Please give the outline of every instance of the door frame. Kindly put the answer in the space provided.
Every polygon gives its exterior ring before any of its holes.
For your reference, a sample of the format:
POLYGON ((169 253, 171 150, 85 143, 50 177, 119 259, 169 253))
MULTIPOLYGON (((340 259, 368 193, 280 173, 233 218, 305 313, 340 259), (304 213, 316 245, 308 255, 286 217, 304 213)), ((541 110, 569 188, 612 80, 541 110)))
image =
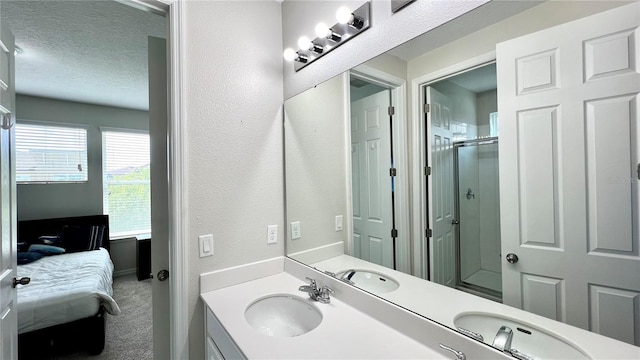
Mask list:
POLYGON ((185 102, 186 86, 184 80, 185 69, 184 38, 185 29, 184 8, 184 2, 179 0, 114 0, 136 8, 166 16, 167 20, 168 42, 167 54, 168 70, 168 132, 169 234, 168 239, 169 243, 170 301, 170 359, 189 359, 189 345, 188 278, 186 242, 188 235, 186 222, 183 217, 187 212, 186 175, 186 153, 183 148, 186 141, 186 109, 185 102))
MULTIPOLYGON (((391 90, 391 104, 395 109, 394 119, 392 123, 394 160, 397 171, 395 178, 395 202, 396 228, 398 232, 396 243, 396 270, 406 273, 411 274, 410 238, 409 195, 409 180, 410 168, 408 158, 408 136, 406 108, 407 91, 406 80, 366 65, 360 65, 349 71, 349 75, 391 90)), ((350 126, 346 126, 347 172, 351 173, 351 137, 350 126)), ((352 176, 347 176, 347 198, 352 200, 352 176)), ((353 231, 348 233, 348 248, 353 255, 353 231)), ((349 228, 353 230, 353 217, 349 217, 349 228)), ((348 112, 350 115, 350 98, 348 104, 348 112)), ((348 209, 352 214, 352 204, 348 209)))
POLYGON ((413 194, 411 207, 412 213, 411 221, 414 225, 412 229, 412 275, 429 280, 429 262, 428 243, 430 238, 426 235, 429 228, 428 216, 432 211, 431 203, 427 201, 427 185, 431 186, 431 178, 426 176, 425 168, 431 164, 430 152, 426 157, 426 116, 423 105, 426 94, 426 86, 447 78, 463 71, 496 61, 496 52, 494 50, 489 52, 446 67, 411 80, 411 106, 412 145, 410 154, 412 159, 419 160, 414 162, 411 174, 411 181, 412 185, 411 192, 413 194))

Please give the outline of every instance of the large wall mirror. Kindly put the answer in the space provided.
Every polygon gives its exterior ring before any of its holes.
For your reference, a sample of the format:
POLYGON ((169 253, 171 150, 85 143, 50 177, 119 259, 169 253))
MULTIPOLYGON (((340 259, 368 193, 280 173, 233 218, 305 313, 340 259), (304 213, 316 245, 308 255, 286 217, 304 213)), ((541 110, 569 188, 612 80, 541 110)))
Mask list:
MULTIPOLYGON (((501 321, 518 315, 522 323, 571 334, 572 329, 581 328, 640 347, 640 264, 638 166, 640 159, 638 109, 640 89, 638 19, 620 20, 610 10, 623 6, 636 6, 626 12, 637 12, 639 6, 621 2, 551 2, 546 2, 516 14, 504 14, 501 21, 442 45, 436 37, 450 30, 460 31, 455 20, 285 101, 285 143, 287 256, 466 334, 491 344, 501 321), (494 328, 480 329, 474 321, 480 313, 505 314, 494 328), (517 313, 506 311, 504 305, 519 309, 517 313)), ((558 347, 528 349, 534 358, 585 355, 558 347)), ((528 336, 526 326, 513 337, 528 336)))

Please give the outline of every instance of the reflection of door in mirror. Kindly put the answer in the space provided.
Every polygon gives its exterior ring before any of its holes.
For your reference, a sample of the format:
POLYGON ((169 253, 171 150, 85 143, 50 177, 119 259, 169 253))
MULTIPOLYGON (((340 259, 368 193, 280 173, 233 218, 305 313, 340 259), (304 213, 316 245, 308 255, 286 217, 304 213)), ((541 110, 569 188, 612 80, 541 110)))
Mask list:
POLYGON ((391 268, 395 268, 394 245, 392 237, 392 178, 388 170, 392 168, 391 159, 391 139, 388 109, 390 105, 390 91, 374 84, 369 84, 359 79, 351 79, 351 146, 353 214, 353 256, 391 268))
POLYGON ((499 267, 499 259, 492 259, 494 253, 486 249, 500 247, 499 236, 492 235, 496 232, 481 231, 496 226, 497 205, 487 208, 491 198, 479 195, 475 200, 475 193, 479 190, 480 176, 497 178, 497 167, 493 173, 480 172, 481 157, 463 156, 462 169, 466 186, 462 189, 456 188, 455 174, 460 174, 460 169, 454 167, 454 144, 489 136, 490 123, 490 113, 497 110, 495 63, 493 63, 456 74, 425 86, 425 108, 427 123, 425 138, 427 143, 425 147, 431 168, 431 174, 428 179, 427 186, 428 221, 431 231, 428 262, 429 280, 500 301, 499 286, 501 276, 493 271, 499 267), (468 188, 474 195, 474 201, 467 201, 461 206, 459 200, 468 188), (492 211, 495 216, 486 216, 492 211))

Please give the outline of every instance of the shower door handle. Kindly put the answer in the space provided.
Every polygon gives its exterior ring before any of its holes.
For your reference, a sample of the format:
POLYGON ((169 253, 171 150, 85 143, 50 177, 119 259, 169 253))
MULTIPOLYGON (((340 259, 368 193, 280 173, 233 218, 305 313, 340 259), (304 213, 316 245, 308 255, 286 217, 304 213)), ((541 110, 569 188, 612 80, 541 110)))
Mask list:
POLYGON ((459 220, 453 219, 451 221, 452 226, 453 225, 457 225, 461 222, 459 220))

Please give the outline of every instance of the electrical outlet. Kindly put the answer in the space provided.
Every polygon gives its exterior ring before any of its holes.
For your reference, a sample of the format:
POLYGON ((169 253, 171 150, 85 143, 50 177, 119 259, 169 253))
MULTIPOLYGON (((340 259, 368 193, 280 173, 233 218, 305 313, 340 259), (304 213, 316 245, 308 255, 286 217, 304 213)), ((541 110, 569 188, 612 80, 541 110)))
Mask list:
POLYGON ((293 240, 302 238, 301 237, 301 229, 300 222, 298 221, 291 223, 291 239, 293 240))
POLYGON ((343 229, 343 215, 337 215, 335 218, 335 231, 342 231, 343 229))
POLYGON ((199 243, 200 257, 206 257, 214 255, 214 245, 213 236, 212 234, 208 234, 206 235, 202 235, 198 237, 199 239, 199 243))
POLYGON ((277 243, 278 239, 277 230, 277 225, 269 225, 268 227, 267 240, 267 244, 273 244, 277 243))

